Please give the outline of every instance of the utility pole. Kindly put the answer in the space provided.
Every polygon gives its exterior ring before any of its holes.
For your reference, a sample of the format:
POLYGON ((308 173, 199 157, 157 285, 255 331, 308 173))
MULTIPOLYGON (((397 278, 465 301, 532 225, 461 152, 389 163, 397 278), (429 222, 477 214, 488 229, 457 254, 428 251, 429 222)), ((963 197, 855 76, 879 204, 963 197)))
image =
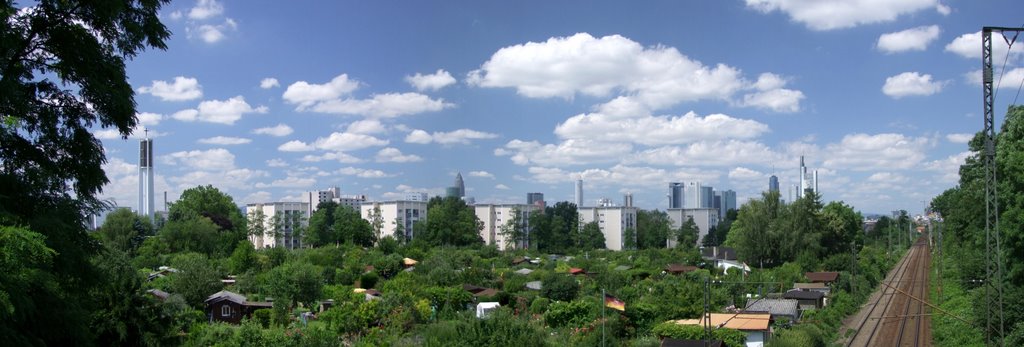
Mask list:
POLYGON ((985 137, 983 152, 985 172, 985 191, 986 215, 985 219, 986 261, 986 306, 990 313, 986 315, 986 340, 989 345, 1003 345, 1004 331, 1002 263, 1001 242, 999 227, 999 214, 995 155, 994 97, 993 74, 992 41, 992 32, 999 32, 1010 48, 1023 28, 993 27, 985 26, 982 30, 982 80, 983 90, 984 126, 983 133, 985 137), (1014 32, 1013 40, 1007 39, 1005 32, 1014 32))

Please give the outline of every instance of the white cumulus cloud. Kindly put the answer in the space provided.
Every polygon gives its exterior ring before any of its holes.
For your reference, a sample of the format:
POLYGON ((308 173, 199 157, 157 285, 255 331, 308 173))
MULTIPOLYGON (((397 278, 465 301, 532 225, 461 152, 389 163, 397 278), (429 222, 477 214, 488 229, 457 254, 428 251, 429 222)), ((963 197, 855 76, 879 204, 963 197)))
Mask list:
POLYGON ((335 132, 327 137, 323 137, 319 138, 314 142, 313 146, 318 149, 343 152, 372 147, 384 146, 388 144, 389 140, 380 139, 369 135, 344 132, 335 132))
POLYGON ((352 164, 357 163, 361 163, 364 161, 359 158, 343 152, 329 152, 319 155, 306 155, 301 158, 302 161, 309 162, 332 161, 339 161, 337 162, 352 164))
POLYGON ((472 171, 467 174, 471 177, 475 177, 486 178, 494 179, 495 177, 492 173, 485 171, 472 171))
POLYGON ((950 142, 960 144, 965 144, 969 142, 974 136, 974 134, 968 133, 952 133, 946 135, 946 139, 950 142))
POLYGON ((908 51, 924 51, 931 42, 938 38, 941 31, 937 25, 931 25, 929 26, 922 26, 897 32, 882 34, 879 38, 876 45, 877 49, 886 53, 896 53, 908 51))
POLYGON ((197 141, 200 143, 206 144, 225 145, 234 145, 247 144, 251 142, 251 139, 237 137, 215 136, 216 137, 204 138, 197 141))
POLYGON ((231 125, 241 118, 243 114, 250 113, 266 113, 267 109, 263 107, 254 108, 247 103, 241 95, 225 100, 209 100, 201 102, 198 107, 198 113, 191 117, 175 117, 176 119, 189 121, 196 120, 198 121, 231 125))
POLYGON ((347 74, 342 74, 335 77, 329 82, 322 84, 312 84, 305 81, 298 81, 288 86, 282 97, 285 101, 297 105, 298 110, 303 110, 310 106, 320 102, 336 99, 342 96, 350 93, 359 87, 359 82, 349 79, 347 74))
POLYGON ((279 81, 275 78, 265 78, 261 80, 260 84, 260 88, 264 89, 268 89, 280 86, 279 81))
POLYGON ((394 175, 386 173, 380 170, 370 169, 366 169, 351 167, 347 167, 338 170, 337 173, 344 175, 354 176, 362 178, 380 178, 393 177, 394 175))
POLYGON ((406 76, 405 80, 416 89, 420 91, 431 90, 435 91, 450 85, 456 83, 455 78, 448 72, 442 69, 438 69, 434 74, 423 75, 425 74, 417 73, 412 76, 406 76))
POLYGON ((162 81, 156 80, 152 81, 151 85, 137 88, 138 93, 149 94, 158 97, 164 101, 184 101, 198 99, 203 95, 201 86, 196 78, 178 76, 171 82, 162 81))
POLYGON ((198 20, 202 20, 220 16, 224 11, 224 6, 215 0, 198 0, 195 6, 191 8, 188 14, 189 19, 198 20))
POLYGON ((146 112, 136 113, 136 117, 139 125, 147 126, 151 126, 158 125, 160 121, 164 118, 163 115, 154 113, 146 112))
POLYGON ((473 140, 498 138, 497 134, 490 133, 467 129, 460 129, 449 132, 439 132, 429 133, 423 130, 415 129, 406 136, 405 142, 410 143, 424 144, 435 143, 446 145, 457 144, 468 144, 473 140))
POLYGON ((557 126, 554 131, 561 139, 597 139, 610 142, 625 142, 648 145, 680 144, 712 139, 734 138, 747 139, 757 137, 769 131, 768 126, 758 121, 734 118, 723 114, 713 114, 702 117, 692 112, 679 116, 650 116, 635 118, 620 118, 597 113, 573 116, 557 126))
POLYGON ((289 135, 293 133, 293 129, 289 126, 283 123, 275 126, 269 127, 258 128, 252 131, 253 134, 268 135, 272 136, 281 137, 289 135))
POLYGON ((898 75, 887 78, 882 89, 883 93, 895 99, 897 99, 908 96, 927 96, 940 92, 947 83, 946 81, 933 81, 932 76, 928 74, 921 74, 917 72, 905 72, 898 75))
POLYGON ((434 112, 455 106, 441 99, 433 99, 425 95, 417 93, 386 93, 384 94, 376 94, 368 99, 337 99, 320 102, 311 109, 316 112, 338 114, 361 115, 367 117, 387 118, 429 112, 434 112))
POLYGON ((942 4, 937 0, 889 0, 885 1, 863 0, 746 0, 747 7, 766 14, 778 11, 787 14, 792 21, 801 23, 813 30, 830 30, 848 28, 860 25, 895 21, 899 16, 912 14, 924 10, 933 9, 942 14, 948 14, 949 8, 942 4))
MULTIPOLYGON (((982 31, 964 34, 956 38, 945 46, 945 51, 953 53, 969 59, 980 59, 982 56, 982 31)), ((1006 41, 1002 39, 1001 34, 997 32, 992 32, 992 57, 1005 57, 1008 53, 1018 58, 1024 51, 1024 47, 1019 44, 1014 45, 1011 50, 1006 41)))
POLYGON ((403 154, 399 149, 391 147, 381 149, 377 154, 376 159, 377 162, 385 163, 390 162, 397 163, 401 163, 418 162, 422 161, 422 158, 418 156, 409 154, 403 154))
POLYGON ((197 150, 173 152, 162 157, 165 164, 172 165, 180 165, 201 170, 229 170, 234 168, 234 161, 235 157, 228 149, 218 148, 207 150, 197 150))
POLYGON ((908 169, 918 166, 925 158, 925 154, 932 143, 925 137, 911 137, 894 133, 888 133, 872 135, 860 133, 847 135, 838 143, 828 144, 825 149, 826 154, 824 162, 824 166, 831 169, 868 170, 885 170, 908 169))
POLYGON ((278 149, 279 151, 288 152, 300 152, 311 151, 315 150, 315 147, 298 140, 293 140, 285 143, 279 146, 278 149))

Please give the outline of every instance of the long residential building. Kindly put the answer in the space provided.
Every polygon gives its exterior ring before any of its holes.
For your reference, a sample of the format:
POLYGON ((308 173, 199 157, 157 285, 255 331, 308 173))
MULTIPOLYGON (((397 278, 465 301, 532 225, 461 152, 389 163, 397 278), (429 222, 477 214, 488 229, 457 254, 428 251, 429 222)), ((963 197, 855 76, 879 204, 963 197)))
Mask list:
POLYGON ((250 226, 249 240, 257 249, 262 248, 283 247, 288 249, 301 248, 301 235, 295 231, 299 228, 304 228, 308 226, 308 217, 306 213, 309 209, 309 204, 305 202, 271 202, 269 203, 251 203, 246 205, 246 213, 250 223, 257 222, 257 219, 262 219, 263 227, 263 233, 252 234, 253 226, 250 226))
POLYGON ((427 201, 383 201, 381 202, 369 202, 363 203, 360 207, 360 213, 362 218, 372 223, 378 212, 383 224, 379 237, 390 236, 395 235, 395 231, 400 227, 406 240, 414 238, 416 233, 415 224, 417 221, 426 219, 427 213, 427 201))
MULTIPOLYGON (((695 244, 699 245, 708 234, 709 230, 713 227, 717 227, 719 220, 719 215, 720 209, 712 208, 688 208, 684 209, 669 209, 666 211, 671 221, 671 229, 677 230, 691 217, 697 226, 698 230, 698 236, 695 244)), ((677 243, 675 235, 670 235, 668 242, 669 247, 675 247, 677 243)))
POLYGON ((497 246, 499 250, 516 249, 530 248, 529 239, 530 228, 529 221, 529 216, 531 212, 541 210, 541 206, 537 204, 478 204, 473 206, 476 216, 483 224, 480 235, 485 244, 497 246), (524 238, 524 239, 513 243, 509 239, 510 235, 505 235, 502 228, 517 215, 518 214, 524 238))
POLYGON ((581 225, 592 222, 597 222, 605 238, 605 245, 608 250, 624 250, 626 238, 625 231, 628 229, 633 229, 632 238, 635 245, 636 229, 636 224, 638 208, 634 207, 616 206, 607 206, 605 207, 590 207, 578 208, 581 225))

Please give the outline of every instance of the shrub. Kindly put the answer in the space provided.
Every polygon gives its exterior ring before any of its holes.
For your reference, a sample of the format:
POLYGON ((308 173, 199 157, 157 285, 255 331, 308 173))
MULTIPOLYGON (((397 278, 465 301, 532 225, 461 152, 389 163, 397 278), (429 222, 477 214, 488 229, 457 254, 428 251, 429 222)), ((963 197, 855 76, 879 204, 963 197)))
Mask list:
POLYGON ((576 300, 569 302, 555 302, 550 305, 544 316, 545 323, 552 327, 558 328, 565 326, 579 327, 595 319, 595 308, 590 301, 584 300, 576 300))
POLYGON ((360 287, 367 289, 374 288, 378 281, 380 277, 374 272, 370 272, 363 274, 360 278, 360 287))
POLYGON ((556 301, 571 301, 576 298, 580 287, 574 278, 563 274, 553 274, 547 277, 543 282, 541 293, 542 296, 556 301))
MULTIPOLYGON (((702 339, 704 336, 704 330, 702 326, 698 325, 682 325, 671 321, 661 323, 655 326, 652 331, 656 336, 678 339, 702 339)), ((746 334, 738 330, 726 328, 720 328, 712 330, 712 338, 724 341, 727 346, 732 347, 740 347, 745 346, 746 334)))
POLYGON ((272 315, 272 310, 267 308, 258 309, 253 312, 252 316, 253 320, 259 323, 262 327, 266 328, 270 326, 272 315))
POLYGON ((550 303, 550 300, 546 298, 536 298, 531 304, 529 310, 531 314, 544 314, 547 310, 550 303))

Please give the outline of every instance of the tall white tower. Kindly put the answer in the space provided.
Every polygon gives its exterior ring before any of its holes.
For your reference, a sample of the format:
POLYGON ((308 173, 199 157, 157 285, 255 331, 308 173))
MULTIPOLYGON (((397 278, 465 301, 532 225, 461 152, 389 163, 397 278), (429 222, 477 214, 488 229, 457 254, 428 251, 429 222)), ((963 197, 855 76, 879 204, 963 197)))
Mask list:
POLYGON ((139 214, 148 218, 155 223, 154 181, 153 154, 153 142, 148 136, 140 141, 139 180, 139 193, 138 210, 139 214))
POLYGON ((582 178, 576 180, 575 187, 575 193, 574 202, 577 208, 582 208, 583 199, 583 182, 582 178))

